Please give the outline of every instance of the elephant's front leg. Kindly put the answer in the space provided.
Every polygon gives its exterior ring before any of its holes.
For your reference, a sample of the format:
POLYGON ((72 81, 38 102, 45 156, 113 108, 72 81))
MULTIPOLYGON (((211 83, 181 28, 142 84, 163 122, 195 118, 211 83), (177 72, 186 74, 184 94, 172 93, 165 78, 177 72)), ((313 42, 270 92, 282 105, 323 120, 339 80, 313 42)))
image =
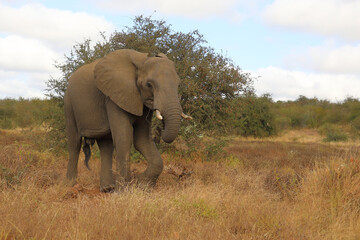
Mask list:
MULTIPOLYGON (((153 186, 156 182, 163 169, 163 161, 155 144, 151 136, 150 124, 143 117, 136 122, 134 126, 134 145, 137 150, 145 157, 148 163, 147 169, 139 176, 139 181, 153 186)), ((151 120, 151 115, 150 118, 151 120)))
POLYGON ((109 192, 113 191, 115 186, 114 181, 112 175, 112 162, 113 148, 114 150, 113 143, 111 137, 104 137, 106 138, 97 139, 97 143, 99 147, 101 156, 101 162, 100 183, 100 190, 104 192, 109 192))
POLYGON ((117 190, 121 188, 125 185, 131 180, 130 165, 130 150, 133 140, 133 128, 132 124, 134 121, 134 116, 126 112, 120 108, 111 101, 107 101, 107 108, 109 121, 112 135, 113 143, 115 147, 116 155, 116 188, 117 190))

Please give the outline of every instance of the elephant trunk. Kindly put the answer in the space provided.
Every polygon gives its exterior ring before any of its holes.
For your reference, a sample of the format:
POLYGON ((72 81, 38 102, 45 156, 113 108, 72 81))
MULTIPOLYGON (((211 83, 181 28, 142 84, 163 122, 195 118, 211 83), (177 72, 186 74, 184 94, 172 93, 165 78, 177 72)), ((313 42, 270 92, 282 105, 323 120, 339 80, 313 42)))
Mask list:
POLYGON ((161 136, 164 142, 169 143, 173 142, 178 134, 179 128, 180 128, 181 118, 182 109, 179 102, 177 101, 175 102, 166 104, 167 107, 162 112, 163 116, 164 126, 164 130, 162 131, 161 136))

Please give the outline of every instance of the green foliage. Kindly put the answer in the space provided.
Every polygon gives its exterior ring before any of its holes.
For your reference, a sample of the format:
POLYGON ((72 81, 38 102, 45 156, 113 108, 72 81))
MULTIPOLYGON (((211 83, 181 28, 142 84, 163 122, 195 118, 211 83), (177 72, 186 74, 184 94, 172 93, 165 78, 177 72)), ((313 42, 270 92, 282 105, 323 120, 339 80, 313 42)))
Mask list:
POLYGON ((45 99, 44 100, 38 99, 26 99, 20 98, 18 99, 6 99, 0 100, 0 128, 4 129, 23 128, 32 128, 42 126, 40 127, 48 132, 43 136, 39 137, 34 137, 35 142, 47 149, 51 148, 54 152, 59 153, 66 147, 65 134, 64 114, 62 106, 59 105, 56 99, 51 100, 45 99))
POLYGON ((226 152, 224 149, 227 143, 225 140, 221 139, 214 139, 216 140, 212 141, 205 142, 205 147, 204 152, 206 162, 207 161, 217 161, 225 157, 226 156, 226 152))
POLYGON ((9 168, 7 168, 1 164, 0 165, 0 189, 2 189, 4 187, 13 187, 13 186, 18 184, 21 183, 21 179, 25 171, 26 170, 22 168, 14 170, 9 168))
POLYGON ((194 202, 189 206, 194 209, 197 216, 205 218, 215 218, 215 220, 218 216, 216 209, 208 204, 205 200, 201 199, 198 199, 200 200, 194 202))
POLYGON ((212 206, 203 199, 198 199, 192 200, 192 201, 185 198, 181 198, 180 200, 174 200, 174 205, 186 211, 188 211, 199 217, 203 218, 216 219, 218 218, 218 214, 216 208, 212 206))
POLYGON ((351 129, 354 137, 357 138, 355 137, 360 137, 360 114, 359 116, 352 120, 351 123, 351 129))
POLYGON ((138 163, 143 161, 144 159, 144 157, 139 153, 141 152, 136 151, 134 147, 132 147, 130 153, 130 162, 134 163, 138 163))
POLYGON ((14 105, 12 100, 10 99, 0 100, 0 128, 7 129, 9 129, 13 127, 13 125, 12 120, 15 114, 14 113, 14 105))
POLYGON ((6 99, 0 100, 0 128, 9 129, 18 127, 22 128, 38 126, 42 124, 47 119, 47 114, 50 110, 54 106, 51 101, 47 100, 33 99, 27 99, 19 98, 18 100, 14 99, 6 99))
POLYGON ((183 138, 182 139, 185 143, 185 149, 182 149, 182 153, 184 157, 186 156, 190 156, 190 154, 197 151, 198 149, 198 145, 201 140, 203 136, 203 135, 199 128, 197 127, 196 122, 192 121, 183 121, 182 126, 180 129, 179 135, 183 138))
POLYGON ((341 127, 335 125, 329 124, 324 124, 319 130, 321 134, 325 135, 326 137, 322 140, 326 142, 337 141, 346 141, 348 140, 348 136, 341 127))
POLYGON ((302 128, 306 127, 315 128, 320 126, 323 124, 328 113, 328 110, 331 106, 330 102, 316 99, 318 98, 312 98, 310 99, 303 96, 300 96, 296 101, 280 102, 275 103, 272 109, 276 117, 275 120, 275 124, 279 130, 291 128, 302 128))
POLYGON ((307 98, 301 95, 297 100, 284 102, 279 101, 271 105, 271 111, 275 117, 275 124, 277 129, 280 130, 296 128, 319 128, 319 132, 325 136, 324 141, 346 141, 351 135, 351 138, 355 139, 360 137, 360 101, 357 99, 349 97, 341 102, 334 103, 324 100, 319 100, 316 98, 307 98))
POLYGON ((58 104, 56 99, 54 99, 53 102, 53 107, 45 114, 47 114, 45 122, 49 126, 47 136, 46 134, 46 139, 48 144, 56 153, 60 153, 62 149, 66 149, 66 143, 65 122, 64 111, 63 107, 58 104))
POLYGON ((355 120, 357 118, 360 116, 360 103, 359 99, 348 97, 347 100, 346 98, 342 104, 343 111, 347 113, 344 116, 343 121, 347 121, 346 122, 355 120))
POLYGON ((358 99, 350 98, 345 99, 343 102, 331 103, 326 100, 319 100, 316 98, 307 98, 301 95, 297 100, 284 102, 280 101, 277 102, 272 105, 271 110, 275 116, 275 123, 278 129, 280 130, 292 128, 318 128, 326 123, 333 124, 339 124, 341 125, 348 124, 355 120, 360 114, 360 103, 358 99))
POLYGON ((225 122, 229 122, 230 126, 229 130, 234 133, 245 136, 265 137, 273 135, 276 133, 276 128, 273 114, 270 108, 272 101, 268 95, 265 95, 261 97, 257 97, 252 95, 248 95, 250 96, 239 97, 235 99, 229 104, 228 115, 227 117, 229 120, 224 119, 225 122))

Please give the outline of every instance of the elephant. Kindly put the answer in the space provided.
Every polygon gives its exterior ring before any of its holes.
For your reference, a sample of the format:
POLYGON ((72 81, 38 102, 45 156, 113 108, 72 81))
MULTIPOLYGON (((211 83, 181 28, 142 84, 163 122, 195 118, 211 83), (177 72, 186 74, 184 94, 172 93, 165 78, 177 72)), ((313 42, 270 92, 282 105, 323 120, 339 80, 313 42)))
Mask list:
POLYGON ((130 162, 130 150, 132 145, 147 159, 147 167, 145 171, 137 176, 136 181, 152 186, 156 184, 157 180, 163 169, 163 161, 152 138, 151 129, 151 121, 154 111, 157 118, 162 120, 163 126, 161 137, 165 143, 173 142, 178 133, 182 117, 188 119, 192 118, 182 112, 178 94, 180 79, 176 72, 174 62, 168 59, 166 55, 161 53, 155 56, 129 49, 122 49, 114 51, 103 57, 81 67, 72 74, 68 81, 68 85, 64 97, 65 118, 69 157, 66 176, 72 183, 76 182, 79 155, 82 143, 85 156, 85 163, 88 167, 88 161, 90 157, 90 146, 96 141, 100 151, 101 164, 100 177, 100 190, 105 192, 117 190, 131 181, 130 162), (116 171, 112 171, 112 157, 115 149, 116 155, 116 171))

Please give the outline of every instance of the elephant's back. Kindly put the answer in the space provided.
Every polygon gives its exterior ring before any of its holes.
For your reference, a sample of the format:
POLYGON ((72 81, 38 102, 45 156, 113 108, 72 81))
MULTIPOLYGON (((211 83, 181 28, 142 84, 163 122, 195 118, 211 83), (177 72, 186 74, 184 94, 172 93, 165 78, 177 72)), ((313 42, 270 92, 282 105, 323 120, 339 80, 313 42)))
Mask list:
POLYGON ((99 60, 83 66, 73 73, 68 82, 65 99, 65 104, 72 109, 76 122, 79 131, 82 136, 92 137, 105 131, 109 130, 109 126, 107 116, 105 105, 105 95, 99 91, 99 89, 95 86, 94 69, 99 60))
POLYGON ((91 63, 83 65, 72 74, 68 81, 68 86, 72 86, 66 90, 74 91, 76 88, 84 84, 91 84, 91 82, 94 82, 94 71, 96 64, 101 60, 99 59, 91 63))

